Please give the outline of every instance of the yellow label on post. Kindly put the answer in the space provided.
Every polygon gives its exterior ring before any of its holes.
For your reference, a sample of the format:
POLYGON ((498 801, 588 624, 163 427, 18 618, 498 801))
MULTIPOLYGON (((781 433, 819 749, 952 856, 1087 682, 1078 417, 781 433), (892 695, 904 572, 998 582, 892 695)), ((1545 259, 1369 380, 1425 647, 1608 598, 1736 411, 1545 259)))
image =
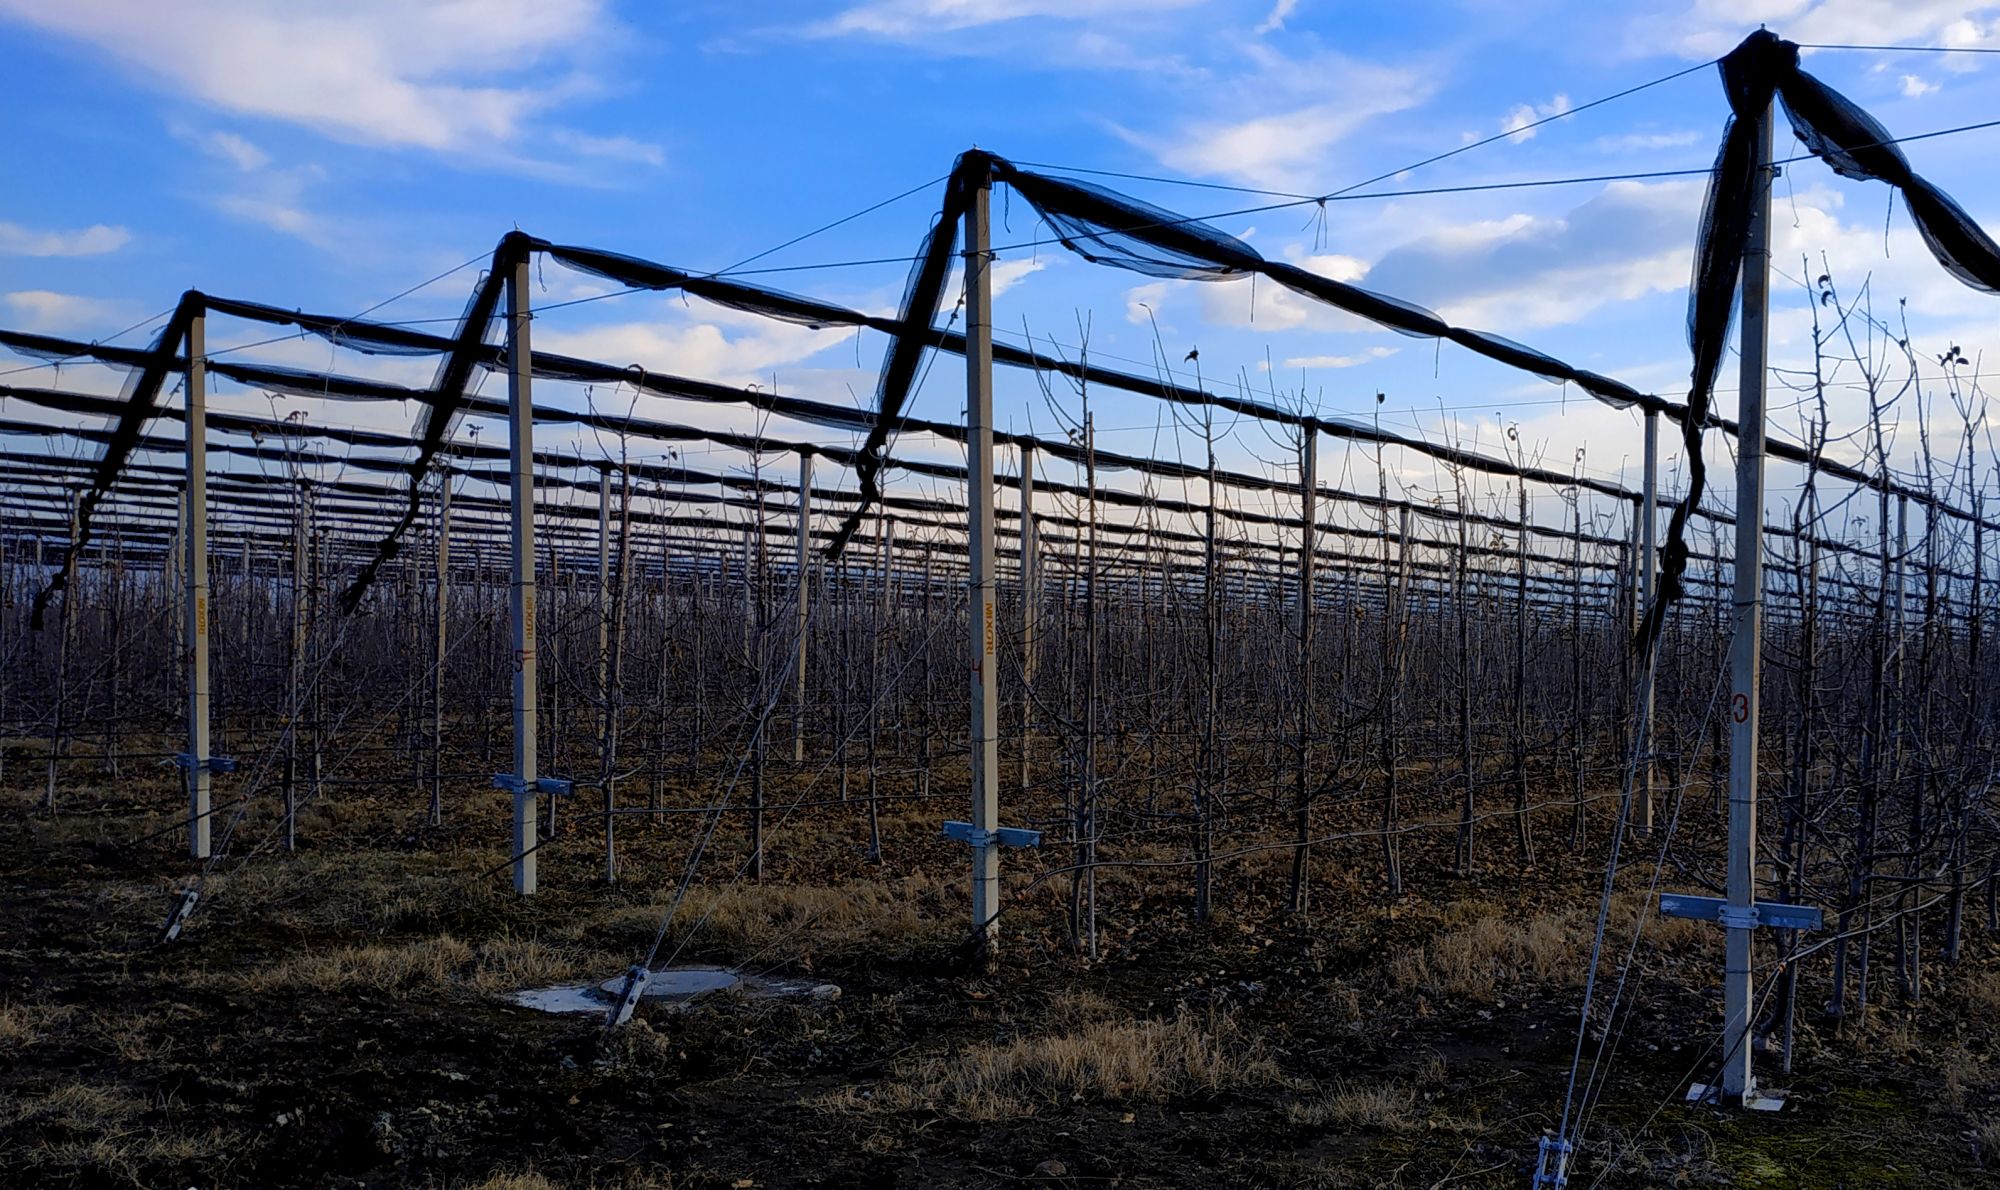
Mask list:
POLYGON ((194 608, 195 631, 199 634, 206 635, 208 631, 208 615, 207 600, 205 594, 196 594, 194 608))
POLYGON ((983 602, 984 615, 983 647, 985 656, 990 657, 995 654, 995 606, 993 601, 987 600, 983 602))

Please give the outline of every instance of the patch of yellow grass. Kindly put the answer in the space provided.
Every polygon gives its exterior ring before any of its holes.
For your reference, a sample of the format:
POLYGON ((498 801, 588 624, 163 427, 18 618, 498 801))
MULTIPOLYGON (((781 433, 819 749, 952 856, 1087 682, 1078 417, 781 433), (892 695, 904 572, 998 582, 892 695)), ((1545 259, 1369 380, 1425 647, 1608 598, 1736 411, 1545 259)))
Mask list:
POLYGON ((587 964, 577 951, 534 940, 504 936, 473 946, 450 935, 442 935, 400 944, 375 944, 302 951, 268 966, 224 977, 243 990, 255 993, 279 991, 368 991, 391 993, 464 987, 478 992, 494 992, 556 982, 576 976, 587 964))
POLYGON ((1294 1124, 1386 1131, 1413 1131, 1422 1127, 1417 1115, 1417 1094, 1413 1087, 1392 1081, 1375 1084, 1358 1084, 1337 1080, 1331 1088, 1315 1098, 1290 1102, 1286 1107, 1286 1118, 1294 1124))
MULTIPOLYGON (((1200 1017, 1184 1009, 1168 1020, 1091 1018, 1070 1028, 1000 1044, 976 1045, 956 1054, 919 1061, 876 1092, 871 1105, 882 1110, 929 1110, 981 1123, 1029 1116, 1041 1108, 1082 1098, 1156 1101, 1187 1094, 1215 1093, 1236 1088, 1277 1084, 1283 1079, 1273 1060, 1225 1014, 1200 1017)), ((1095 1005, 1071 1003, 1062 1012, 1096 1012, 1095 1005)), ((827 1105, 857 1105, 856 1096, 831 1099, 827 1105)))
POLYGON ((1441 932, 1418 949, 1398 955, 1390 966, 1391 981, 1399 988, 1419 990, 1436 998, 1453 997, 1482 1002, 1492 999, 1499 985, 1530 981, 1578 982, 1583 978, 1582 959, 1588 952, 1590 932, 1575 925, 1572 918, 1544 914, 1519 921, 1494 913, 1462 927, 1441 932))
POLYGON ((47 1038, 52 1030, 67 1021, 74 1013, 73 1009, 63 1006, 8 1001, 0 1003, 0 1047, 24 1047, 38 1043, 47 1038))
MULTIPOLYGON (((670 946, 690 937, 697 952, 720 952, 740 958, 769 952, 902 954, 921 946, 950 940, 962 913, 963 890, 923 873, 900 878, 825 886, 737 883, 720 888, 693 887, 675 914, 669 937, 670 946)), ((574 931, 612 949, 649 943, 666 912, 667 900, 651 904, 618 908, 581 922, 574 931)))

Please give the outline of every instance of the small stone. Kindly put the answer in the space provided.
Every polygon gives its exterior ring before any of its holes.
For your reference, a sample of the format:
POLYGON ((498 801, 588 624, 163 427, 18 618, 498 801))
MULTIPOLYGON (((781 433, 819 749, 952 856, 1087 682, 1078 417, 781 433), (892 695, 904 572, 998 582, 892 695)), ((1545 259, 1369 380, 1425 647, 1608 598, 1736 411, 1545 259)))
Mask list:
POLYGON ((1062 1161, 1055 1159, 1047 1159, 1038 1164, 1034 1169, 1034 1176, 1048 1178, 1062 1178, 1067 1176, 1067 1167, 1062 1161))

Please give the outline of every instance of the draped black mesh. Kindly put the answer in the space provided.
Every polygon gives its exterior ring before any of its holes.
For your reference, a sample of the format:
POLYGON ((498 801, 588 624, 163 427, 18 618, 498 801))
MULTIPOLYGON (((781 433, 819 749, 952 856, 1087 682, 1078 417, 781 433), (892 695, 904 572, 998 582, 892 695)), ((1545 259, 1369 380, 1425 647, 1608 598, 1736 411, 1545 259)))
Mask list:
POLYGON ((64 550, 63 559, 48 583, 35 594, 31 607, 30 626, 37 631, 44 626, 48 604, 67 586, 73 564, 91 538, 95 513, 143 437, 145 428, 156 412, 158 398, 168 372, 174 367, 194 316, 201 310, 202 296, 192 291, 185 293, 164 327, 126 378, 115 421, 105 438, 89 485, 80 496, 76 510, 76 530, 64 550))
POLYGON ((858 316, 838 306, 773 289, 684 271, 620 253, 535 240, 533 247, 572 268, 636 289, 681 290, 722 306, 815 329, 852 324, 858 316))
POLYGON ((873 422, 854 466, 863 502, 839 525, 825 554, 829 559, 837 557, 858 529, 868 509, 881 496, 880 477, 890 437, 901 428, 905 407, 927 347, 931 344, 952 254, 975 179, 992 165, 989 156, 975 151, 960 155, 949 177, 939 216, 930 229, 908 275, 894 335, 886 351, 878 381, 873 422))
POLYGON ((508 274, 529 250, 527 237, 516 231, 505 236, 495 250, 491 268, 471 295, 449 352, 440 362, 429 409, 418 421, 416 457, 405 466, 409 477, 404 510, 388 532, 377 542, 373 553, 337 601, 346 614, 355 611, 382 566, 398 556, 402 539, 419 514, 422 480, 433 460, 451 436, 474 369, 483 361, 485 345, 508 274))

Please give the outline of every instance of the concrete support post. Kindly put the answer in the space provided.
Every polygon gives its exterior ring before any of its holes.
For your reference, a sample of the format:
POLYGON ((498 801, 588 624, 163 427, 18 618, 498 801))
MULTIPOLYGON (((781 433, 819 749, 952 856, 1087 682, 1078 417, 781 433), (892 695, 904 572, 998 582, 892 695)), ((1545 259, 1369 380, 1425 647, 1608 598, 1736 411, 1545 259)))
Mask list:
POLYGON ((796 529, 796 575, 794 671, 793 762, 803 764, 805 731, 808 705, 807 692, 807 660, 811 559, 811 492, 813 461, 810 453, 801 450, 799 460, 799 487, 796 529))
POLYGON ((447 646, 451 523, 451 474, 447 469, 439 472, 435 561, 436 600, 433 649, 432 698, 431 784, 430 823, 434 826, 441 824, 442 809, 441 778, 447 646))
POLYGON ((1772 114, 1768 108, 1757 116, 1757 164, 1741 278, 1740 390, 1734 584, 1735 628, 1730 650, 1730 749, 1723 1057, 1720 1085, 1722 1102, 1739 1106, 1754 1094, 1751 1035, 1754 1008, 1753 957, 1760 690, 1765 414, 1772 129, 1772 114))
POLYGON ((532 896, 537 890, 536 824, 537 820, 537 615, 530 314, 530 267, 527 253, 522 251, 512 262, 507 282, 507 319, 506 344, 508 379, 511 538, 512 569, 510 606, 513 647, 514 791, 512 842, 515 892, 532 896))
POLYGON ((1020 579, 1022 610, 1020 789, 1026 795, 1032 780, 1033 685, 1038 671, 1038 647, 1040 608, 1040 580, 1038 526, 1035 513, 1035 460, 1033 446, 1024 443, 1020 448, 1020 579))
POLYGON ((970 581, 969 654, 972 827, 978 834, 972 846, 972 922, 982 950, 988 954, 995 948, 1000 901, 999 848, 993 834, 999 828, 994 533, 992 302, 990 259, 990 177, 974 179, 964 229, 968 443, 968 522, 970 581))
POLYGON ((189 837, 191 858, 207 860, 211 853, 211 776, 208 766, 210 752, 209 617, 205 417, 205 313, 197 311, 190 320, 186 337, 187 354, 185 427, 186 515, 184 579, 184 642, 187 679, 187 766, 185 770, 189 800, 189 837))
MULTIPOLYGON (((1644 416, 1644 457, 1643 490, 1640 507, 1640 545, 1636 569, 1639 588, 1641 615, 1648 613, 1656 597, 1657 551, 1658 437, 1658 411, 1648 409, 1644 416)), ((1637 757, 1634 805, 1632 819, 1635 831, 1641 836, 1651 835, 1654 817, 1653 717, 1656 667, 1639 658, 1639 687, 1637 692, 1635 733, 1637 757)))

